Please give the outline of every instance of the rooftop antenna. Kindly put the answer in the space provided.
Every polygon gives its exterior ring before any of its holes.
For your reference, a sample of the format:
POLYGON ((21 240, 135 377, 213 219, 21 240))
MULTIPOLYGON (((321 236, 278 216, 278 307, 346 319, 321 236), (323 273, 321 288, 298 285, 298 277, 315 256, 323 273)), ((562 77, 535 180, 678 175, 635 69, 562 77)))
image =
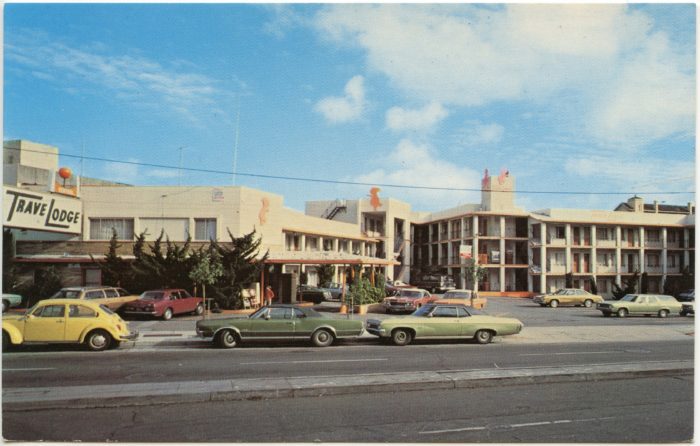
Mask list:
POLYGON ((237 161, 238 152, 239 134, 240 110, 240 95, 237 95, 237 109, 236 113, 235 134, 234 146, 233 161, 233 167, 232 182, 234 186, 236 183, 237 161))

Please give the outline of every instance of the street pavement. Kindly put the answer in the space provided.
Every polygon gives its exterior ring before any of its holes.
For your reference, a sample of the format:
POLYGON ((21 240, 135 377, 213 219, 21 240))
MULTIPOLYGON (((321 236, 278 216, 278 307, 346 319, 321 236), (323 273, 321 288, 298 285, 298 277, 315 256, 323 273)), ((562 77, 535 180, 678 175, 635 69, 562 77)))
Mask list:
MULTIPOLYGON (((330 376, 292 376, 234 379, 215 379, 192 381, 48 386, 44 387, 3 387, 3 410, 8 411, 68 407, 115 407, 165 403, 263 399, 419 390, 427 388, 448 389, 550 382, 585 381, 631 377, 678 376, 693 375, 693 360, 677 360, 555 366, 423 371, 405 371, 389 373, 337 374, 330 376)), ((555 309, 556 313, 537 307, 532 314, 538 317, 574 318, 579 323, 529 327, 527 318, 520 316, 526 325, 521 334, 496 338, 495 343, 505 345, 523 345, 639 342, 692 342, 694 338, 694 318, 675 317, 664 320, 641 318, 648 325, 628 324, 629 319, 605 318, 605 325, 579 325, 590 319, 590 309, 555 309)), ((141 332, 137 341, 123 343, 119 350, 139 352, 209 346, 209 341, 196 337, 194 324, 198 317, 185 317, 167 321, 131 321, 132 326, 141 332)), ((490 312, 517 316, 524 311, 521 299, 492 299, 490 312)), ((333 305, 327 307, 333 317, 364 320, 389 317, 383 314, 347 315, 332 314, 333 305)), ((376 343, 376 337, 365 333, 355 344, 376 343)), ((209 317, 225 317, 230 315, 217 314, 209 317)))

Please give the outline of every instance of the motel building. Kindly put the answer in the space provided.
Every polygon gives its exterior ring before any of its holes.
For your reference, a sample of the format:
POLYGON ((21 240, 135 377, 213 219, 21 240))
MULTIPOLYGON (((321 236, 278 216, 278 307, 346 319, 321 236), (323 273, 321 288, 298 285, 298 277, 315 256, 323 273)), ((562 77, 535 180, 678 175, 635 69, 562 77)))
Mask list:
POLYGON ((463 205, 433 213, 414 211, 408 203, 382 196, 380 189, 372 188, 364 198, 306 202, 304 213, 285 206, 281 195, 241 186, 135 186, 70 175, 58 166, 58 148, 23 140, 4 142, 3 159, 3 227, 11 229, 15 240, 15 259, 24 280, 32 280, 37 269, 53 265, 60 273, 65 286, 102 285, 101 271, 91 256, 98 261, 107 253, 113 227, 117 231, 122 258, 130 260, 135 236, 147 231, 146 239, 153 242, 163 230, 171 242, 182 243, 191 235, 193 250, 213 239, 224 243, 254 230, 262 241, 260 253, 270 252, 259 284, 271 284, 283 301, 294 302, 294 290, 303 272, 311 285, 318 284, 317 266, 327 264, 336 265, 336 282, 343 282, 345 267, 356 265, 382 273, 389 279, 409 283, 425 270, 451 275, 459 287, 473 287, 465 277, 465 266, 473 259, 488 272, 477 287, 483 295, 530 295, 564 288, 566 273, 573 273, 574 285, 588 290, 595 279, 599 293, 609 298, 614 284, 636 271, 648 274, 650 292, 662 291, 665 279, 680 274, 687 265, 694 271, 695 219, 694 204, 675 206, 645 203, 641 197, 632 197, 612 210, 550 209, 527 211, 514 206, 515 177, 506 171, 494 177, 486 172, 482 181, 481 203, 463 205))

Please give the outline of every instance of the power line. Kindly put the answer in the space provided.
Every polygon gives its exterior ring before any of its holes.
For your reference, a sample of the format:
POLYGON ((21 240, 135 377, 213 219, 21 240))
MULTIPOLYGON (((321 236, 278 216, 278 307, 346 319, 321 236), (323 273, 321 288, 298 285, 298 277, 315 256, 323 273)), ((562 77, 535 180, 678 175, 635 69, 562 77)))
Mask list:
MULTIPOLYGON (((255 178, 305 182, 321 183, 343 185, 395 188, 400 189, 425 190, 463 192, 482 192, 481 188, 463 188, 428 186, 392 184, 388 183, 372 183, 301 177, 297 177, 228 171, 187 167, 183 167, 182 170, 201 173, 241 176, 255 178)), ((575 191, 553 191, 517 190, 518 194, 566 195, 603 195, 607 196, 618 195, 677 195, 694 194, 694 191, 664 191, 660 192, 646 191, 591 192, 575 191)), ((141 162, 119 160, 62 153, 58 156, 86 159, 94 161, 115 163, 165 169, 180 169, 178 166, 141 162)), ((46 154, 44 152, 17 148, 5 147, 6 149, 46 154)), ((489 192, 508 192, 493 190, 489 192)))

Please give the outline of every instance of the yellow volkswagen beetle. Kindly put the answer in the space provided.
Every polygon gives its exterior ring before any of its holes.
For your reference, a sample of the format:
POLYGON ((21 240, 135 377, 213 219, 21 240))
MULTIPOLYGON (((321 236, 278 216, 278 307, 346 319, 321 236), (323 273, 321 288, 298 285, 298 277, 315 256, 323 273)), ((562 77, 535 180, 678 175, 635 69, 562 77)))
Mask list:
POLYGON ((15 345, 41 343, 73 343, 84 344, 89 350, 98 351, 117 347, 121 341, 133 340, 138 336, 138 332, 130 332, 127 323, 117 314, 113 312, 106 306, 79 299, 61 299, 46 299, 39 302, 22 315, 14 315, 4 316, 2 320, 2 347, 4 351, 15 345))

